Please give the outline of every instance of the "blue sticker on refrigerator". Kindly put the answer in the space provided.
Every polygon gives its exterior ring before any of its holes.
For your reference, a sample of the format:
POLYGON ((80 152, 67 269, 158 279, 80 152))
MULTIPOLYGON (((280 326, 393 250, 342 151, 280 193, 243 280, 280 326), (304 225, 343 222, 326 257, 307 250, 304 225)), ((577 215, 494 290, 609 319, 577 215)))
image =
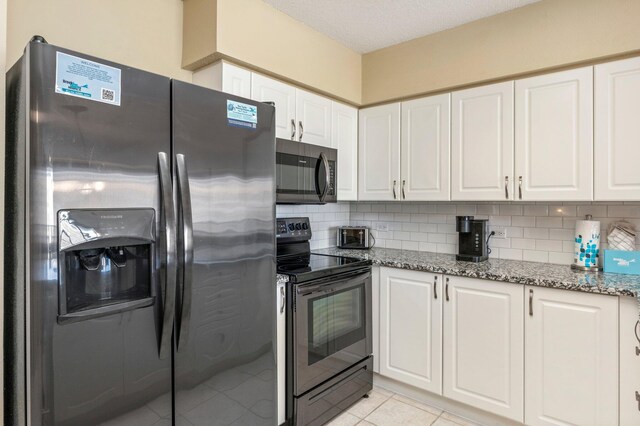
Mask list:
POLYGON ((256 130, 257 124, 257 106, 230 100, 227 100, 227 124, 231 126, 256 130))
POLYGON ((57 93, 110 104, 120 106, 121 84, 121 70, 117 68, 82 58, 60 52, 56 52, 56 77, 55 92, 57 93))

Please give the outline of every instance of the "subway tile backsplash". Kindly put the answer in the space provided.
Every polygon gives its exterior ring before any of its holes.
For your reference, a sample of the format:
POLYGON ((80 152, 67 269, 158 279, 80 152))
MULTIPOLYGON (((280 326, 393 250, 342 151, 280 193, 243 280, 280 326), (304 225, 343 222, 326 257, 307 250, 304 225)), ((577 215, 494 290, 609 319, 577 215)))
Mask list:
POLYGON ((489 219, 489 228, 497 226, 506 228, 507 239, 491 239, 490 246, 492 251, 490 257, 562 264, 570 264, 573 260, 573 244, 575 221, 589 214, 601 222, 602 242, 601 248, 606 248, 606 229, 611 222, 624 219, 632 223, 640 230, 640 202, 595 203, 557 202, 552 203, 428 202, 408 202, 396 203, 374 202, 352 202, 350 210, 350 225, 369 225, 376 240, 376 246, 381 247, 450 253, 457 253, 457 234, 455 230, 455 215, 473 215, 478 218, 489 219))
POLYGON ((640 202, 595 203, 555 203, 423 202, 341 202, 336 204, 316 205, 277 205, 277 217, 309 216, 313 233, 311 248, 317 249, 335 246, 337 227, 347 225, 363 225, 371 228, 377 247, 382 247, 448 253, 457 253, 457 234, 455 230, 455 215, 473 215, 479 218, 489 219, 489 227, 498 226, 506 228, 507 239, 491 239, 490 246, 492 251, 490 257, 507 259, 568 264, 573 262, 573 244, 575 221, 589 214, 601 222, 602 242, 601 249, 606 248, 606 229, 611 222, 624 219, 632 223, 640 230, 640 202))

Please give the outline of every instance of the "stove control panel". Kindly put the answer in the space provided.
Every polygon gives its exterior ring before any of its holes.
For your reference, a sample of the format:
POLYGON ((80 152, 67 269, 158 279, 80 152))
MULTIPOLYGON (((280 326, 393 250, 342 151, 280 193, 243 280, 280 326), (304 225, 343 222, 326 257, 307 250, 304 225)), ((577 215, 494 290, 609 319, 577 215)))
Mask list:
POLYGON ((308 217, 297 217, 293 218, 276 218, 276 236, 277 242, 294 241, 306 241, 311 239, 312 234, 308 217))

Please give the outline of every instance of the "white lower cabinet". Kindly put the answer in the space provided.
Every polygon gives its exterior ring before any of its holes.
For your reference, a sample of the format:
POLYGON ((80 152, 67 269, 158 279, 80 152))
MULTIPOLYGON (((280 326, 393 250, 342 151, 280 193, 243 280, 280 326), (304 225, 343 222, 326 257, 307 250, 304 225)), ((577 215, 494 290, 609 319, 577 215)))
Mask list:
POLYGON ((379 353, 380 353, 380 282, 380 266, 373 266, 372 269, 372 332, 372 347, 373 359, 373 369, 375 373, 380 373, 379 361, 380 359, 379 353))
POLYGON ((618 425, 618 298, 614 297, 547 288, 527 287, 525 293, 525 302, 528 312, 525 322, 526 384, 525 419, 526 425, 618 425))
POLYGON ((524 401, 524 363, 523 306, 522 302, 523 286, 480 279, 445 276, 443 352, 443 392, 444 396, 495 414, 521 422, 523 421, 524 401))
POLYGON ((380 271, 380 335, 379 368, 380 374, 437 394, 442 394, 442 292, 442 275, 399 269, 382 267, 380 271))
POLYGON ((619 395, 620 399, 620 425, 625 426, 640 425, 640 381, 640 322, 638 318, 638 303, 636 299, 631 297, 623 297, 619 299, 620 318, 619 329, 620 347, 620 391, 619 395))
POLYGON ((373 329, 374 371, 381 375, 502 417, 532 426, 539 425, 639 425, 640 396, 640 347, 637 303, 635 299, 550 288, 529 286, 385 267, 375 267, 373 275, 373 329))

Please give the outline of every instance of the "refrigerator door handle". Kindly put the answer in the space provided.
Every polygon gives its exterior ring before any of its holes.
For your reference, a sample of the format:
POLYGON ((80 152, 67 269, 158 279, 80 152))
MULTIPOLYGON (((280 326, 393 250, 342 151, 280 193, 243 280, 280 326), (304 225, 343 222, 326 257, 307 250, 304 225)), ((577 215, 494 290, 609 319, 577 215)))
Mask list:
POLYGON ((175 211, 173 201, 173 191, 171 179, 171 171, 167 154, 163 152, 158 152, 158 159, 161 199, 161 224, 164 228, 164 240, 165 270, 165 289, 163 313, 159 353, 160 359, 164 359, 171 354, 172 348, 172 335, 175 312, 176 286, 177 273, 176 258, 176 230, 175 211))
POLYGON ((184 348, 188 340, 192 300, 192 278, 193 256, 193 232, 192 211, 190 189, 185 158, 183 154, 178 154, 176 157, 178 200, 180 213, 178 216, 180 220, 178 227, 178 231, 181 237, 177 240, 182 243, 179 249, 179 257, 178 261, 179 267, 178 280, 182 284, 178 287, 182 288, 182 302, 178 327, 177 344, 178 351, 184 348))

